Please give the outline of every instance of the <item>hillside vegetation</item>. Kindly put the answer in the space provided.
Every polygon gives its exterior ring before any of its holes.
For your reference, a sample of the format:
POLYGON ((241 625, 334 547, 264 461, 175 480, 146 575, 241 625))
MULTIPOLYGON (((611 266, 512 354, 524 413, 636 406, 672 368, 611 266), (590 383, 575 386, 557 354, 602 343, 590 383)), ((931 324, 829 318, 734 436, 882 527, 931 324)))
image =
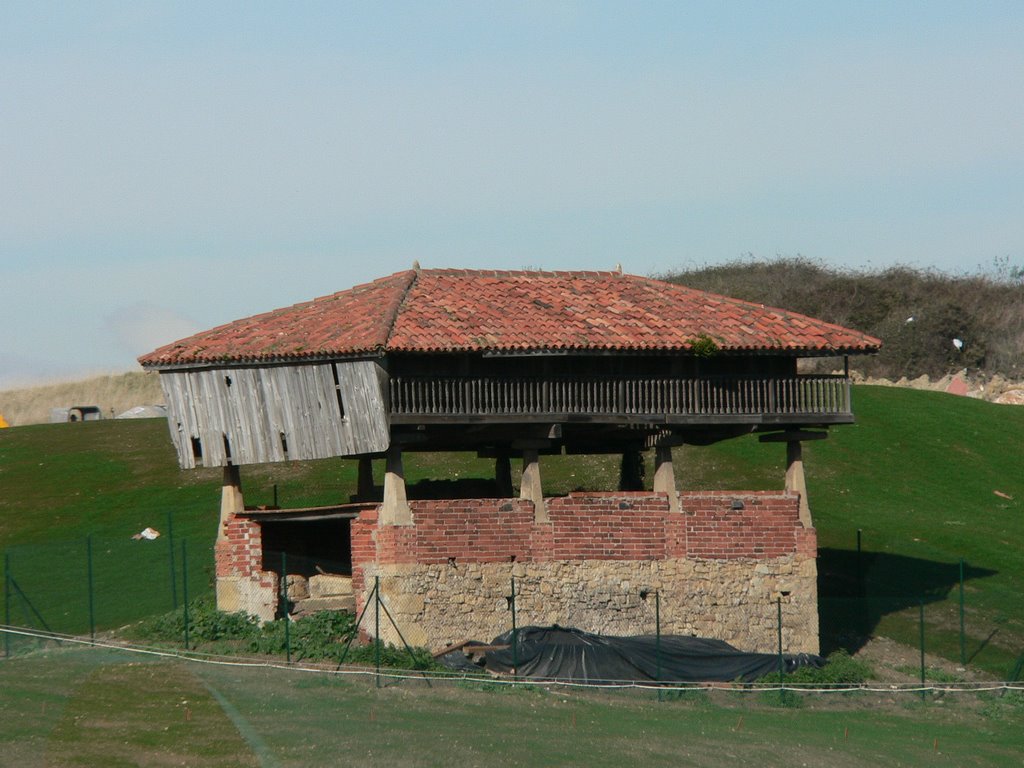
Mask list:
POLYGON ((11 426, 49 423, 51 408, 66 408, 74 406, 99 406, 104 418, 109 418, 136 406, 163 403, 163 397, 157 374, 140 371, 92 377, 82 380, 0 391, 0 412, 11 426))
POLYGON ((935 378, 964 369, 983 378, 999 375, 1013 379, 1024 379, 1024 270, 999 262, 991 272, 956 277, 936 271, 897 267, 876 271, 838 270, 803 257, 763 262, 740 260, 723 265, 676 272, 660 276, 667 281, 771 306, 780 307, 866 332, 883 340, 882 353, 871 358, 854 358, 850 362, 868 376, 912 379, 925 375, 935 378), (952 343, 955 338, 964 342, 960 350, 952 343))

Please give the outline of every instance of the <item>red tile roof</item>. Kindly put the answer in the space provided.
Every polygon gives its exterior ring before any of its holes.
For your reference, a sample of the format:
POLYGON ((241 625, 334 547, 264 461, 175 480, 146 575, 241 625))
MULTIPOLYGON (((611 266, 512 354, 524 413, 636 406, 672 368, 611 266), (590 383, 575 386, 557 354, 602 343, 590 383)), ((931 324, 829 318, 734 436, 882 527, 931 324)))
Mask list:
POLYGON ((334 357, 390 352, 464 352, 544 350, 601 351, 614 350, 655 351, 686 350, 701 333, 710 336, 722 351, 781 351, 810 354, 867 353, 877 351, 881 341, 864 334, 791 312, 720 296, 652 279, 612 272, 581 272, 408 270, 335 294, 223 325, 157 349, 138 360, 148 368, 176 365, 334 357))

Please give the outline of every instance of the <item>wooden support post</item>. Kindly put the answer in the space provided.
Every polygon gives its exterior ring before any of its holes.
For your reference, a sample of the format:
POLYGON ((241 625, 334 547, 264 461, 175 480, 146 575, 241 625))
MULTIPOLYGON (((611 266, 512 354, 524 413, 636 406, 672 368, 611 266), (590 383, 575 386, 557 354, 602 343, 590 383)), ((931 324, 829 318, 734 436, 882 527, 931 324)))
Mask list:
POLYGON ((619 491, 644 491, 643 476, 643 454, 638 450, 631 449, 623 452, 620 467, 619 491))
POLYGON ((379 525, 413 525, 412 514, 407 499, 401 450, 397 444, 392 443, 387 452, 383 499, 379 520, 379 525))
POLYGON ((226 539, 225 524, 235 515, 244 512, 244 502, 241 485, 239 467, 234 465, 225 465, 222 472, 222 491, 220 509, 220 517, 217 535, 218 540, 226 539))
POLYGON ((361 501, 369 500, 373 498, 375 490, 373 474, 372 459, 367 456, 361 456, 358 461, 357 498, 361 501))
POLYGON ((511 463, 508 454, 499 454, 495 460, 495 472, 497 495, 503 498, 508 498, 513 496, 514 492, 511 473, 511 463))
POLYGON ((657 446, 655 450, 655 461, 656 467, 653 482, 653 491, 660 493, 668 494, 670 513, 677 513, 681 511, 675 479, 672 451, 671 446, 657 446))
POLYGON ((523 464, 520 493, 520 498, 533 501, 535 508, 535 522, 549 522, 547 510, 544 500, 540 472, 538 449, 528 448, 523 450, 523 464))
POLYGON ((787 442, 787 467, 785 479, 785 491, 799 494, 799 519, 806 529, 812 527, 812 522, 807 495, 807 490, 802 457, 802 443, 798 440, 787 442))

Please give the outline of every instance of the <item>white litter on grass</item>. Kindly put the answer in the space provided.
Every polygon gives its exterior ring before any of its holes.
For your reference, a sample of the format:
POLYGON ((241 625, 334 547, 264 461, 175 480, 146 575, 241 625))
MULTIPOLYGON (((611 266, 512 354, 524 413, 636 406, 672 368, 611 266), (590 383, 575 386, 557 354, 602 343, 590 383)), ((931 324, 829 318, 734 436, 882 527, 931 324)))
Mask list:
POLYGON ((154 540, 160 536, 160 532, 151 527, 147 527, 140 532, 132 536, 132 540, 139 540, 143 539, 148 540, 154 540))

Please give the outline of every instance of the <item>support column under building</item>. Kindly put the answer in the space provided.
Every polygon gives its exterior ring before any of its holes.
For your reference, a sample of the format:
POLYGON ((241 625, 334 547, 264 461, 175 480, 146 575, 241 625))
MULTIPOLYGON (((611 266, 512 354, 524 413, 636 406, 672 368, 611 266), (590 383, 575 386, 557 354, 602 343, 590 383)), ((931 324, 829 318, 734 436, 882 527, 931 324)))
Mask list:
POLYGON ((222 540, 226 538, 225 525, 234 515, 244 512, 244 500, 241 486, 239 466, 234 465, 225 465, 222 472, 222 489, 217 539, 222 540))
POLYGON ((369 500, 373 498, 375 490, 373 474, 372 459, 368 456, 361 456, 358 461, 357 496, 357 500, 364 501, 369 500))
POLYGON ((394 442, 388 449, 386 457, 386 469, 384 478, 383 501, 380 511, 379 525, 413 525, 411 509, 408 504, 401 449, 394 442))
POLYGON ((677 491, 673 462, 672 447, 667 445, 655 447, 655 471, 653 481, 653 491, 660 493, 664 493, 668 495, 670 512, 675 513, 680 512, 679 495, 677 491))
POLYGON ((787 442, 787 467, 785 481, 785 488, 787 492, 798 494, 800 498, 799 507, 800 522, 806 527, 812 526, 802 454, 802 443, 798 440, 787 442))
POLYGON ((549 522, 547 510, 544 499, 540 472, 539 455, 537 449, 528 448, 523 450, 521 487, 520 485, 520 498, 531 500, 535 507, 535 522, 549 522))
POLYGON ((642 451, 631 449, 623 452, 620 467, 619 491, 640 491, 644 490, 643 476, 644 472, 642 451))
POLYGON ((495 462, 495 470, 496 490, 498 497, 507 498, 514 496, 514 492, 511 473, 511 461, 507 454, 497 455, 495 462))

